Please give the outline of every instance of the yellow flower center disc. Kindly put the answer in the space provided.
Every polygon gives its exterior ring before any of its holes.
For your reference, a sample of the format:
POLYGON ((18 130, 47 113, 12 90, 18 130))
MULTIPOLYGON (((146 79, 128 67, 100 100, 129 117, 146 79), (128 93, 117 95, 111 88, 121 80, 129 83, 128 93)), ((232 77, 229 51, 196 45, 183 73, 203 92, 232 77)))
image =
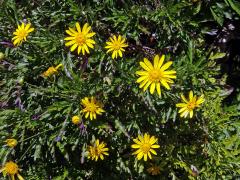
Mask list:
POLYGON ((147 154, 149 152, 150 148, 150 144, 146 143, 142 145, 141 149, 143 153, 147 154))
POLYGON ((97 110, 97 106, 93 103, 89 103, 86 108, 87 111, 92 112, 96 112, 97 110))
POLYGON ((156 82, 160 81, 160 80, 162 77, 162 72, 159 70, 155 69, 149 72, 149 76, 150 80, 156 82))
POLYGON ((14 175, 18 173, 18 165, 13 162, 8 162, 6 163, 4 168, 7 173, 11 175, 14 175))
POLYGON ((77 44, 81 46, 81 45, 85 44, 86 40, 84 36, 84 35, 79 33, 76 37, 76 40, 77 44))
POLYGON ((195 108, 196 106, 195 102, 189 102, 187 106, 187 108, 191 110, 195 108))

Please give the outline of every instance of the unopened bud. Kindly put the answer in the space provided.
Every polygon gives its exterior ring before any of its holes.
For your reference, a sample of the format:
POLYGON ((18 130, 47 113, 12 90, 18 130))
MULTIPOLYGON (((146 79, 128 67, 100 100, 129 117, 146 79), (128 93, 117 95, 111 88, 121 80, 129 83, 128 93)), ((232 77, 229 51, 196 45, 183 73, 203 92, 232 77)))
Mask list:
POLYGON ((0 61, 4 59, 4 53, 0 52, 0 61))

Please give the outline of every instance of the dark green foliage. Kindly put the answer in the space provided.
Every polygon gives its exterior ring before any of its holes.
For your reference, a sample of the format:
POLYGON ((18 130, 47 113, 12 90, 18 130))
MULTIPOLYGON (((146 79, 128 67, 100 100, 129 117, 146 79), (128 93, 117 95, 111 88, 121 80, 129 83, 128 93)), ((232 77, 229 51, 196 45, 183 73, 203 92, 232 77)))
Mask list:
POLYGON ((0 51, 5 54, 4 59, 0 60, 0 109, 0 159, 2 164, 9 160, 16 161, 23 170, 21 173, 24 178, 33 180, 50 179, 58 180, 67 179, 219 179, 234 179, 240 175, 240 142, 239 138, 240 132, 240 94, 239 90, 240 56, 238 49, 240 36, 239 25, 240 6, 238 1, 230 0, 190 0, 186 1, 170 0, 159 1, 105 0, 90 0, 86 1, 68 0, 36 0, 32 1, 26 0, 0 0, 0 51), (139 62, 145 57, 152 59, 154 54, 167 54, 167 60, 173 60, 173 67, 177 72, 177 78, 170 91, 164 90, 161 98, 147 92, 143 93, 136 82, 137 77, 134 73, 140 69, 139 62), (64 44, 65 31, 69 26, 73 26, 77 22, 84 23, 88 22, 96 33, 95 39, 96 45, 88 56, 79 56, 75 53, 70 53, 68 48, 64 44), (147 132, 158 137, 160 148, 156 157, 151 162, 136 161, 131 150, 132 139, 140 133, 147 132), (94 96, 103 103, 106 112, 95 121, 86 120, 82 117, 86 130, 71 124, 71 116, 79 114, 82 108, 79 102, 86 96, 94 96), (198 95, 204 93, 206 100, 202 107, 196 110, 193 119, 182 119, 177 112, 176 103, 180 102, 180 93, 187 94, 191 89, 198 95), (112 60, 110 55, 104 49, 105 43, 112 34, 118 34, 125 35, 129 45, 122 59, 112 60), (93 162, 88 160, 85 155, 87 146, 95 138, 105 141, 110 149, 110 156, 103 161, 93 162), (13 48, 11 43, 12 35, 18 24, 23 21, 31 22, 35 30, 21 46, 13 48), (40 76, 49 66, 55 66, 61 62, 65 68, 57 75, 46 80, 40 76), (159 176, 151 176, 146 170, 152 163, 160 166, 161 171, 159 176), (7 148, 4 141, 10 137, 15 137, 19 143, 13 151, 7 148), (235 27, 234 31, 227 28, 232 22, 235 27), (86 69, 81 67, 88 61, 86 69), (197 170, 193 170, 194 165, 197 170))

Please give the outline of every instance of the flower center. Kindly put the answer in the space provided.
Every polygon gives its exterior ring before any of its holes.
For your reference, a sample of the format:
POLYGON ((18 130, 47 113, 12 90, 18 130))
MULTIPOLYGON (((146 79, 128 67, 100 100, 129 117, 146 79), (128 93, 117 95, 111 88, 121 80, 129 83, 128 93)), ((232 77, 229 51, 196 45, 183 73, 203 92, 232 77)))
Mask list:
POLYGON ((13 162, 8 162, 6 163, 4 168, 7 173, 11 175, 14 175, 18 173, 18 165, 13 162))
POLYGON ((148 143, 146 143, 142 145, 141 148, 142 152, 146 154, 149 152, 150 148, 150 144, 148 143))
POLYGON ((113 46, 114 50, 120 50, 121 46, 121 42, 120 44, 117 40, 116 42, 114 42, 113 46))
POLYGON ((86 108, 87 111, 90 112, 96 112, 96 111, 98 107, 97 105, 93 103, 89 103, 86 108))
POLYGON ((21 30, 23 31, 20 31, 18 35, 20 37, 18 38, 25 39, 23 38, 27 37, 27 32, 25 30, 21 30))
POLYGON ((83 45, 86 41, 86 40, 85 36, 81 33, 79 33, 76 37, 76 39, 75 39, 78 45, 83 45))
POLYGON ((196 107, 196 103, 192 101, 193 102, 189 102, 187 106, 188 109, 192 110, 196 107))
POLYGON ((153 70, 149 72, 149 79, 152 81, 156 82, 160 81, 161 77, 162 79, 163 74, 160 70, 156 69, 153 69, 153 70))

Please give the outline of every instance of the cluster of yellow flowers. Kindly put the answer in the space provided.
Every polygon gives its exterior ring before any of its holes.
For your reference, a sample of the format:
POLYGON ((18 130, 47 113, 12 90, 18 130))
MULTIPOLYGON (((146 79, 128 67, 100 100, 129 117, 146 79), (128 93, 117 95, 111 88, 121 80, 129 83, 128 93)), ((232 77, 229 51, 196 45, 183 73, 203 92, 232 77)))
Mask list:
MULTIPOLYGON (((176 79, 176 70, 168 70, 173 63, 172 61, 165 62, 165 55, 160 56, 156 54, 152 62, 145 58, 139 63, 142 69, 136 72, 136 75, 141 76, 135 81, 139 84, 139 88, 143 88, 143 92, 149 88, 150 93, 154 94, 155 90, 160 97, 161 95, 161 88, 163 87, 169 90, 171 89, 170 84, 174 83, 173 79, 176 79)), ((79 22, 77 22, 74 29, 70 27, 66 32, 69 36, 64 39, 66 41, 65 45, 70 48, 71 53, 76 50, 78 54, 82 53, 83 55, 90 53, 89 48, 93 49, 96 43, 92 38, 96 33, 91 31, 91 27, 86 22, 81 29, 79 22)), ((136 156, 137 160, 141 160, 143 158, 146 162, 148 158, 152 160, 152 154, 157 156, 157 152, 153 149, 157 149, 161 147, 157 143, 158 139, 154 136, 150 136, 147 132, 143 135, 138 135, 138 137, 132 140, 135 144, 131 145, 132 148, 137 150, 131 154, 136 156)), ((182 94, 180 95, 183 102, 175 105, 180 108, 179 112, 181 117, 187 118, 188 117, 193 118, 193 110, 198 107, 204 102, 204 96, 202 95, 198 97, 192 93, 194 92, 190 90, 188 99, 182 94)), ((97 115, 102 115, 105 111, 100 103, 93 97, 84 97, 81 101, 83 108, 80 112, 85 114, 84 117, 92 120, 97 118, 97 115)), ((107 53, 112 52, 112 59, 123 57, 123 53, 128 46, 125 38, 120 35, 113 35, 106 44, 107 53)), ((103 160, 105 156, 109 155, 107 146, 105 142, 100 142, 98 138, 94 143, 88 146, 88 158, 96 161, 99 159, 103 160)), ((31 28, 31 23, 26 24, 22 23, 13 34, 15 35, 12 40, 14 45, 20 45, 35 28, 31 28)), ((6 163, 4 167, 0 171, 11 176, 13 180, 15 174, 20 180, 24 179, 18 174, 19 169, 17 165, 11 161, 6 163)), ((58 69, 64 66, 60 64, 55 67, 50 67, 41 75, 44 77, 49 77, 58 74, 58 69)), ((159 174, 160 168, 154 165, 147 170, 147 171, 153 175, 159 174)), ((78 115, 72 116, 72 123, 78 125, 82 122, 78 115)), ((17 141, 9 138, 6 142, 9 147, 16 147, 17 141)))

